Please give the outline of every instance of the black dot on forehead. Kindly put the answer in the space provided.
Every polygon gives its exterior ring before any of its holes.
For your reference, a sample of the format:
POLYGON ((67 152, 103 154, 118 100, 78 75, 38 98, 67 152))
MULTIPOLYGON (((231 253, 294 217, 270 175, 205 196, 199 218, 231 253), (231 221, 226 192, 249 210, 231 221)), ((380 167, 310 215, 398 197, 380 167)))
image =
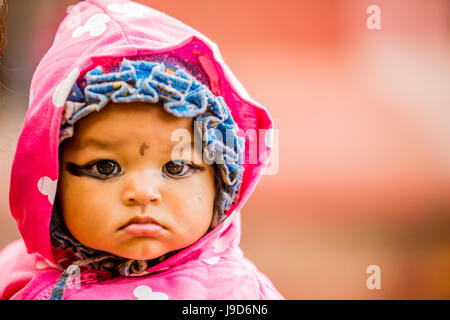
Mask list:
POLYGON ((141 156, 143 156, 145 152, 145 148, 146 149, 148 148, 148 146, 146 143, 142 143, 139 149, 139 154, 140 152, 141 156))

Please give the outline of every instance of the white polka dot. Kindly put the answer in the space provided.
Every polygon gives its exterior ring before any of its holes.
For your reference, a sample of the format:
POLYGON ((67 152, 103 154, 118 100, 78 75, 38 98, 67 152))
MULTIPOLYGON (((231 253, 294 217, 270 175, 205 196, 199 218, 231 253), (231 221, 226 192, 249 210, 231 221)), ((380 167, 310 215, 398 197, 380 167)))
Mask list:
POLYGON ((73 31, 72 36, 73 38, 77 38, 81 36, 85 33, 88 33, 91 37, 95 37, 100 35, 106 31, 107 27, 107 22, 110 21, 110 17, 103 13, 102 14, 98 14, 94 15, 87 20, 84 25, 80 26, 73 31))
POLYGON ((151 288, 149 286, 145 285, 141 285, 141 286, 136 287, 133 292, 133 295, 139 300, 168 300, 168 295, 164 293, 160 292, 153 292, 151 288))
POLYGON ((52 101, 54 105, 56 108, 63 107, 68 96, 69 96, 70 92, 80 73, 80 72, 76 67, 75 69, 71 71, 67 77, 61 81, 57 87, 56 87, 52 97, 52 101))
POLYGON ((218 253, 220 253, 224 251, 228 248, 228 243, 223 237, 219 237, 214 243, 214 245, 213 252, 218 253))
POLYGON ((206 264, 213 265, 218 263, 220 259, 220 257, 213 257, 211 258, 203 259, 202 261, 206 263, 206 264))
POLYGON ((57 180, 54 180, 54 181, 50 178, 46 176, 40 178, 37 185, 39 191, 44 195, 48 197, 49 202, 53 205, 57 188, 57 180))
POLYGON ((44 261, 40 260, 36 262, 36 268, 40 270, 44 269, 48 267, 49 267, 47 263, 44 261))
POLYGON ((127 3, 129 4, 111 4, 107 7, 109 11, 120 14, 125 17, 144 17, 149 14, 150 14, 150 9, 147 7, 142 5, 131 3, 127 3))

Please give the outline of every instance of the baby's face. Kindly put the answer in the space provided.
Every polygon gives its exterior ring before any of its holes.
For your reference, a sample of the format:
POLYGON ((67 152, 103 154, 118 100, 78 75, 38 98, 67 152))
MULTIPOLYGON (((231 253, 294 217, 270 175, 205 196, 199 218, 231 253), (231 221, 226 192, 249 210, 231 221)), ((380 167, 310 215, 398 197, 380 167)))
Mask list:
POLYGON ((60 160, 60 177, 58 189, 58 197, 63 217, 69 230, 75 238, 86 246, 111 253, 126 258, 144 260, 156 258, 168 252, 186 247, 201 238, 209 228, 213 212, 215 192, 214 168, 202 162, 194 164, 194 147, 190 154, 179 152, 178 158, 172 158, 172 148, 180 141, 171 141, 172 131, 180 128, 188 130, 193 138, 192 118, 178 118, 164 111, 160 104, 130 103, 132 104, 111 104, 100 111, 90 115, 76 123, 74 136, 67 141, 60 160))

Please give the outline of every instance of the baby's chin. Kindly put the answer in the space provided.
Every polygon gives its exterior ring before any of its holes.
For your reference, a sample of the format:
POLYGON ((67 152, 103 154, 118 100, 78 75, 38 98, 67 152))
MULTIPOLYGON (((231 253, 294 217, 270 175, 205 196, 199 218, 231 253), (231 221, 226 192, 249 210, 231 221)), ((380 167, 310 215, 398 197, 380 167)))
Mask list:
POLYGON ((158 258, 162 256, 171 250, 166 248, 161 242, 149 237, 136 237, 114 247, 108 247, 105 251, 120 257, 128 259, 143 260, 149 260, 158 258))

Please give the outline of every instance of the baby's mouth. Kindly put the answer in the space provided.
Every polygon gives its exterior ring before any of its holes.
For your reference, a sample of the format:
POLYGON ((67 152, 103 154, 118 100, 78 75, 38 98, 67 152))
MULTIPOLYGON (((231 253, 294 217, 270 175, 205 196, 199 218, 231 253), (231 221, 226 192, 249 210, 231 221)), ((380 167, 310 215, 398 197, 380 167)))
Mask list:
POLYGON ((153 237, 157 236, 167 230, 154 219, 150 217, 134 217, 128 221, 125 225, 118 229, 121 230, 133 236, 144 237, 153 237))

